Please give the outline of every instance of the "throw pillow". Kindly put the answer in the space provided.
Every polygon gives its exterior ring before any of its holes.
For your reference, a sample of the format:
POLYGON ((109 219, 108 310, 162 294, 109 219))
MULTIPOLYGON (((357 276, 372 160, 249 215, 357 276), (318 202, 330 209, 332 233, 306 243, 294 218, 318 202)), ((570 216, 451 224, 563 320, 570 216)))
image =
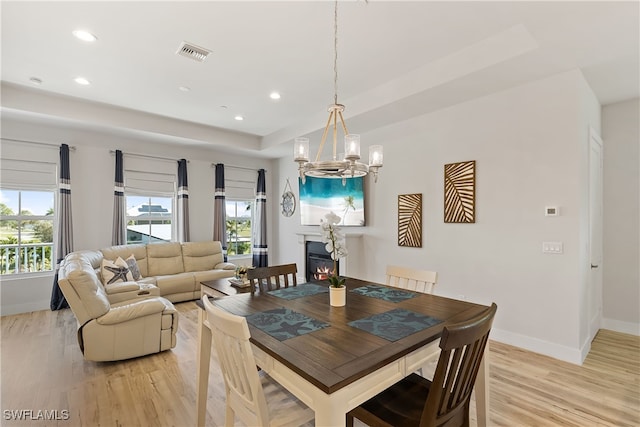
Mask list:
POLYGON ((103 283, 105 285, 114 283, 120 281, 124 282, 133 280, 132 276, 129 269, 127 262, 120 257, 119 257, 114 261, 103 259, 101 266, 101 271, 103 283))
POLYGON ((138 280, 142 278, 137 262, 133 254, 132 254, 125 260, 128 266, 132 276, 133 280, 138 280))

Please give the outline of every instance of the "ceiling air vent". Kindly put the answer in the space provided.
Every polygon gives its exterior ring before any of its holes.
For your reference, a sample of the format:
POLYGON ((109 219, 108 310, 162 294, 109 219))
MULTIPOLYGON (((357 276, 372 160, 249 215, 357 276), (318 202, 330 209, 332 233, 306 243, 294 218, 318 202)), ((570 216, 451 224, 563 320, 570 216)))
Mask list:
POLYGON ((196 46, 192 44, 186 42, 182 42, 177 52, 176 53, 185 57, 190 58, 199 62, 204 62, 207 56, 212 52, 204 48, 196 46))

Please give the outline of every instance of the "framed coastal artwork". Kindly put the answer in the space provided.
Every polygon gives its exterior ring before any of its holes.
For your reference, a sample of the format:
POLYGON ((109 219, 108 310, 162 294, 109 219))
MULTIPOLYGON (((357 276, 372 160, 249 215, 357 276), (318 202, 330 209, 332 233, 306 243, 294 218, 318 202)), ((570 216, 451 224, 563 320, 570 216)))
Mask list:
POLYGON ((342 219, 339 225, 344 226, 365 226, 365 202, 364 177, 347 178, 344 185, 341 179, 306 177, 304 184, 299 177, 299 198, 301 221, 301 225, 319 225, 325 214, 332 211, 342 219))
POLYGON ((457 163, 445 164, 444 169, 444 223, 475 223, 475 204, 476 182, 476 161, 466 161, 457 163))
POLYGON ((398 246, 415 247, 422 247, 422 193, 417 194, 406 194, 398 196, 398 246))

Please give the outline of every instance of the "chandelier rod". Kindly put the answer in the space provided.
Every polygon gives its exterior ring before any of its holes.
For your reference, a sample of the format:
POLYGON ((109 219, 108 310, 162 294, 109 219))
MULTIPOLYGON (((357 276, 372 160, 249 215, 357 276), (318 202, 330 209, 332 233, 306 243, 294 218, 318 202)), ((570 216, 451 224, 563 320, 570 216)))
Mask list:
POLYGON ((337 98, 338 86, 338 72, 337 63, 338 55, 337 51, 338 37, 338 15, 337 11, 338 7, 338 2, 339 1, 335 0, 334 7, 334 104, 338 104, 337 98))

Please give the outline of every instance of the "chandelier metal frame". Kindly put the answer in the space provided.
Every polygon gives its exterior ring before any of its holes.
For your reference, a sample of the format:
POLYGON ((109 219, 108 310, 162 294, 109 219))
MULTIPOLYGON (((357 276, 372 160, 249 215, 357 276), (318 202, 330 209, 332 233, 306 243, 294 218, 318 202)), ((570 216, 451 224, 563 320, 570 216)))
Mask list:
POLYGON ((338 80, 337 62, 338 24, 338 1, 336 0, 334 7, 334 103, 328 106, 329 116, 323 132, 319 148, 314 161, 309 161, 309 139, 304 137, 296 138, 294 145, 294 161, 298 163, 300 177, 304 184, 306 176, 322 178, 334 178, 342 179, 345 185, 347 178, 366 176, 370 172, 377 183, 378 169, 382 166, 382 146, 378 145, 371 146, 369 150, 369 164, 360 163, 360 136, 356 134, 350 134, 347 129, 343 114, 345 106, 337 102, 338 80), (337 146, 338 122, 340 122, 345 138, 345 153, 343 161, 338 159, 337 146), (332 160, 320 160, 329 132, 332 126, 332 143, 333 149, 332 160))

